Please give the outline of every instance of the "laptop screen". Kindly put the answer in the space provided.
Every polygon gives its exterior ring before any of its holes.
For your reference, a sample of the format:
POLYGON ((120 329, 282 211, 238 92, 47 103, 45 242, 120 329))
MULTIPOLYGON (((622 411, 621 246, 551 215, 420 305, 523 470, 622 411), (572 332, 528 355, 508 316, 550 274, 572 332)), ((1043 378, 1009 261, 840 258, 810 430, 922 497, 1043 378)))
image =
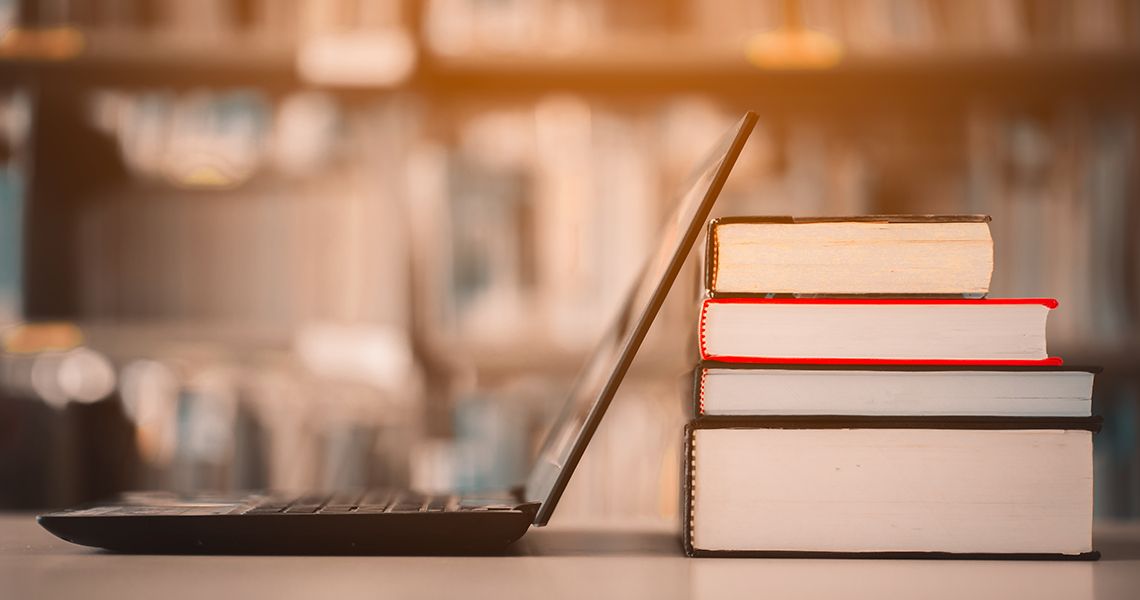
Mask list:
POLYGON ((657 247, 635 281, 616 320, 588 358, 544 443, 526 484, 526 500, 542 502, 534 523, 541 526, 547 523, 567 483, 632 361, 707 219, 713 205, 757 120, 756 115, 750 112, 744 115, 720 141, 693 174, 677 200, 677 205, 657 239, 657 247))

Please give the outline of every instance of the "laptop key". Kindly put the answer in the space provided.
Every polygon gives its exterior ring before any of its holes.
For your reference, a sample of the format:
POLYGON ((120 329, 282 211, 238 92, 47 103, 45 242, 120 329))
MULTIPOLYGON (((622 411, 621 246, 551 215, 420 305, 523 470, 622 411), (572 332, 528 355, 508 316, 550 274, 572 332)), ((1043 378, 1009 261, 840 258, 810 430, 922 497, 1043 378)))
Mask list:
POLYGON ((423 506, 423 503, 419 501, 402 501, 393 504, 388 512, 420 512, 423 506))
POLYGON ((328 504, 321 508, 319 512, 322 514, 343 514, 351 512, 358 508, 356 504, 328 504))
POLYGON ((295 504, 285 509, 283 512, 287 514, 308 514, 317 513, 321 508, 322 504, 295 504))
POLYGON ((374 490, 369 492, 359 499, 356 503, 361 509, 367 506, 370 512, 382 512, 394 499, 395 494, 391 489, 374 490))
POLYGON ((305 495, 292 500, 279 498, 267 499, 253 507, 245 510, 243 514, 376 514, 388 512, 404 513, 421 512, 440 512, 462 510, 459 498, 455 496, 437 495, 426 495, 414 492, 394 492, 390 490, 378 490, 362 494, 358 492, 352 493, 340 493, 333 495, 305 495))
POLYGON ((352 514, 379 514, 387 512, 388 506, 383 504, 376 504, 372 505, 362 505, 357 507, 356 510, 352 511, 352 514))
POLYGON ((318 512, 330 499, 329 495, 307 495, 298 498, 282 512, 288 514, 310 514, 318 512))
POLYGON ((281 503, 275 502, 273 503, 265 503, 257 505, 242 514, 273 514, 282 512, 290 505, 287 503, 281 503))

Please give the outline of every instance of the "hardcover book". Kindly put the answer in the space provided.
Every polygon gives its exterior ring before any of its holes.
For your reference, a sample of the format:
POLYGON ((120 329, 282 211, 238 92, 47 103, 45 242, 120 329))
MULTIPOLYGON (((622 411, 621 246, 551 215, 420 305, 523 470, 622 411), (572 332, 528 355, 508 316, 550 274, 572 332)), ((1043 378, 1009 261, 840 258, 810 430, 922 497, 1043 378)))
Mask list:
POLYGON ((722 297, 703 300, 698 326, 700 357, 704 360, 763 363, 889 364, 1060 365, 1062 360, 1046 354, 1046 317, 1057 304, 1053 299, 834 299, 722 297))
POLYGON ((689 556, 1096 559, 1091 536, 1093 501, 1092 436, 1101 424, 1098 418, 875 417, 775 417, 735 419, 709 418, 695 420, 686 429, 684 547, 689 556))
POLYGON ((722 363, 701 361, 694 371, 693 413, 697 416, 841 415, 924 416, 1090 417, 1094 375, 1101 369, 1093 367, 1017 366, 1009 367, 894 365, 853 365, 722 363))
POLYGON ((728 217, 712 221, 707 236, 705 288, 709 295, 815 295, 838 296, 853 295, 982 297, 988 292, 993 268, 993 244, 987 215, 893 215, 881 216, 822 218, 762 217, 728 217))

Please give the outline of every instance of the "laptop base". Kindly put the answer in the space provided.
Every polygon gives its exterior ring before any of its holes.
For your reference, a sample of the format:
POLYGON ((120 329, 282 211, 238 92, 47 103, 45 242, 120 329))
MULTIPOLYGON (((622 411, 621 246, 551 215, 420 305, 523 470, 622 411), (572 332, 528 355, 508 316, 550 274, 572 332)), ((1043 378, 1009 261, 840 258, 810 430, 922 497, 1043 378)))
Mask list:
MULTIPOLYGON (((450 509, 429 510, 425 507, 412 510, 400 505, 362 505, 323 512, 319 509, 308 512, 268 511, 261 495, 230 503, 213 499, 180 498, 172 501, 168 495, 161 500, 136 499, 46 514, 38 517, 39 524, 58 537, 73 543, 126 553, 197 554, 263 554, 320 555, 386 554, 463 555, 501 553, 531 527, 538 503, 471 502, 463 506, 455 501, 450 509)), ((306 511, 308 506, 293 506, 306 511)))

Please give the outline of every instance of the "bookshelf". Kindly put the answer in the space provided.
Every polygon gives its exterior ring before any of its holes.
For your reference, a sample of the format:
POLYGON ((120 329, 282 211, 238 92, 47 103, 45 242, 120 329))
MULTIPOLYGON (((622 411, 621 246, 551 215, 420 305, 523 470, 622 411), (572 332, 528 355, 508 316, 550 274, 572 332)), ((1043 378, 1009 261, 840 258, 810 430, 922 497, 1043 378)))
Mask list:
POLYGON ((830 108, 845 102, 872 103, 892 97, 962 103, 979 95, 997 98, 1032 99, 1061 93, 1075 97, 1130 96, 1138 90, 1133 74, 1140 70, 1140 51, 1081 52, 1038 50, 1006 53, 970 52, 920 52, 894 56, 851 57, 832 68, 768 70, 749 64, 738 48, 702 54, 684 47, 662 43, 659 49, 624 53, 607 49, 564 57, 426 57, 417 81, 418 89, 499 95, 539 94, 554 90, 601 94, 638 95, 696 92, 750 100, 765 108, 802 102, 830 108))
POLYGON ((979 97, 1015 100, 1133 98, 1140 88, 1134 75, 1140 71, 1140 49, 1081 51, 1050 49, 996 53, 980 51, 906 53, 902 55, 847 57, 837 66, 822 69, 798 68, 772 70, 750 65, 737 46, 702 52, 700 44, 654 41, 651 51, 635 43, 632 50, 622 51, 603 46, 569 56, 440 56, 421 49, 413 74, 397 85, 331 85, 306 81, 296 70, 296 49, 249 42, 237 37, 207 46, 199 43, 175 45, 143 35, 87 46, 77 56, 60 59, 0 52, 0 72, 8 82, 55 82, 84 87, 173 88, 254 86, 277 94, 296 89, 320 89, 358 100, 400 92, 445 96, 458 93, 507 98, 561 92, 636 98, 663 94, 698 93, 757 102, 761 108, 787 109, 806 105, 834 109, 853 102, 857 106, 891 99, 931 101, 959 106, 979 97), (145 54, 133 50, 141 45, 150 49, 145 54))
MULTIPOLYGON (((411 395, 423 408, 413 425, 437 437, 454 434, 451 409, 464 398, 508 386, 513 377, 529 374, 546 381, 545 398, 557 398, 622 290, 615 290, 648 243, 684 170, 732 117, 751 108, 763 119, 720 204, 723 213, 992 212, 996 223, 1023 222, 1022 231, 997 230, 999 265, 994 295, 1063 295, 1057 353, 1073 364, 1103 364, 1113 384, 1098 402, 1129 406, 1140 371, 1136 241, 1140 68, 1140 2, 879 2, 688 0, 613 4, 594 0, 483 3, 460 0, 293 2, 242 0, 234 17, 220 0, 208 0, 202 10, 123 23, 50 2, 9 24, 25 37, 0 40, 0 91, 28 91, 33 126, 4 162, 26 181, 25 316, 89 322, 120 361, 144 358, 162 336, 200 347, 237 344, 245 352, 289 353, 295 328, 314 320, 381 325, 408 333, 424 380, 443 373, 462 382, 438 388, 426 383, 411 395), (329 83, 304 77, 297 65, 307 43, 358 31, 407 34, 415 52, 411 69, 394 83, 329 83), (58 170, 84 163, 81 154, 51 163, 82 144, 45 125, 61 121, 90 124, 96 137, 127 155, 124 176, 97 194, 79 191, 84 180, 54 196, 58 170), (766 68, 749 62, 748 45, 755 34, 799 28, 822 32, 843 45, 836 64, 766 68), (163 161, 196 160, 201 148, 252 167, 222 186, 180 186, 162 171, 163 161), (1039 255, 1056 260, 1034 239, 1091 249, 1053 270, 1039 255), (51 45, 63 30, 83 42, 62 53, 51 45), (234 341, 235 322, 257 331, 248 347, 234 341), (483 340, 473 333, 513 323, 511 331, 483 340), (1049 206, 1040 220, 1024 220, 1036 204, 1049 206), (221 114, 247 133, 227 135, 221 114), (182 137, 159 133, 180 122, 182 137), (487 237, 510 242, 488 248, 487 237)), ((697 283, 695 258, 634 369, 669 390, 683 369, 697 283)))

